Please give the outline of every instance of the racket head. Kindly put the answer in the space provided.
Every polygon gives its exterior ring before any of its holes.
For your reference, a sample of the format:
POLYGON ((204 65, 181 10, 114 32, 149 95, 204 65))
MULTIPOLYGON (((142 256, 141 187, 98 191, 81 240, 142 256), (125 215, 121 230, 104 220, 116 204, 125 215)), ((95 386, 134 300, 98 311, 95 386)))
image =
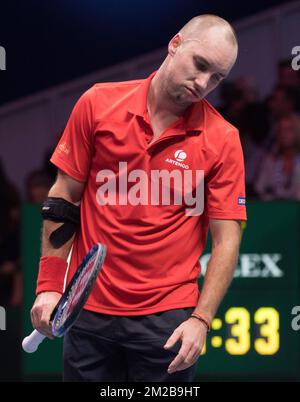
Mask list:
POLYGON ((106 254, 106 246, 100 243, 93 246, 84 258, 67 287, 64 293, 58 303, 51 316, 52 326, 52 331, 54 336, 59 337, 63 336, 75 322, 79 315, 91 292, 94 285, 95 281, 99 274, 103 264, 106 254))

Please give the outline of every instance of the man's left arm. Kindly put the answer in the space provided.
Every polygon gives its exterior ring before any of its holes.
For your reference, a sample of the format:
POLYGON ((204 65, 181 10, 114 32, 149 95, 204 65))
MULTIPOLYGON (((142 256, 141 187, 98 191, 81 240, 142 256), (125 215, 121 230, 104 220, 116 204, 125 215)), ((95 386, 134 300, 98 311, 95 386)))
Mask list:
MULTIPOLYGON (((233 220, 210 219, 210 228, 212 239, 212 251, 205 276, 202 290, 196 306, 194 312, 204 317, 206 321, 211 322, 231 282, 233 277, 237 262, 241 238, 241 225, 239 221, 233 220)), ((183 370, 194 364, 198 359, 204 345, 207 333, 207 328, 205 324, 196 318, 191 317, 187 320, 177 327, 164 346, 167 349, 173 346, 179 339, 183 343, 176 357, 171 363, 168 369, 169 374, 174 372, 183 370)))

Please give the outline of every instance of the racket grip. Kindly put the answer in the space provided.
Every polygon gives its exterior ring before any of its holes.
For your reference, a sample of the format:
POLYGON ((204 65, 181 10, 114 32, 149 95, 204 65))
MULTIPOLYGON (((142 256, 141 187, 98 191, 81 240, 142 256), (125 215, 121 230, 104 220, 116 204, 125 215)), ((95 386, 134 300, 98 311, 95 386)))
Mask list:
POLYGON ((22 346, 23 350, 28 353, 32 353, 36 351, 39 345, 45 338, 45 336, 40 333, 36 330, 34 330, 31 334, 23 339, 22 346))

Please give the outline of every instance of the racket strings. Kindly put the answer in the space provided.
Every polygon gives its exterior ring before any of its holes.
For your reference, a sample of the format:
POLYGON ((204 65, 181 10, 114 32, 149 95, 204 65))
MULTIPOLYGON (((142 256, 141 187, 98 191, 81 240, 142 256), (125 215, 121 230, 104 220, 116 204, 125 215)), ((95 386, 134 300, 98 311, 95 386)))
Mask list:
POLYGON ((106 254, 106 246, 99 243, 93 247, 85 257, 69 283, 60 302, 56 313, 52 321, 53 334, 58 337, 62 337, 74 323, 86 302, 97 277, 102 267, 106 254))
POLYGON ((73 285, 71 289, 66 302, 63 309, 62 308, 61 314, 58 318, 56 322, 56 327, 61 326, 72 312, 83 292, 86 288, 86 286, 89 281, 91 276, 91 272, 94 265, 95 258, 88 261, 87 265, 84 267, 77 280, 73 285))

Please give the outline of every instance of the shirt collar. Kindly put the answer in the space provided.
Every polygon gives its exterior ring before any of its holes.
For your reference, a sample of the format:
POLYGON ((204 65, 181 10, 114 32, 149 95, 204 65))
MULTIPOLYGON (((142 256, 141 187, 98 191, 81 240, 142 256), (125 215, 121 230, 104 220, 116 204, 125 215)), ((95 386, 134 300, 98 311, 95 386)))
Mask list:
MULTIPOLYGON (((147 78, 143 80, 138 88, 134 93, 129 103, 128 108, 128 112, 135 115, 140 116, 147 120, 147 96, 151 81, 157 72, 156 70, 147 77, 147 78)), ((188 131, 203 131, 204 126, 205 114, 204 102, 202 100, 189 106, 180 120, 179 118, 180 127, 188 131)))

